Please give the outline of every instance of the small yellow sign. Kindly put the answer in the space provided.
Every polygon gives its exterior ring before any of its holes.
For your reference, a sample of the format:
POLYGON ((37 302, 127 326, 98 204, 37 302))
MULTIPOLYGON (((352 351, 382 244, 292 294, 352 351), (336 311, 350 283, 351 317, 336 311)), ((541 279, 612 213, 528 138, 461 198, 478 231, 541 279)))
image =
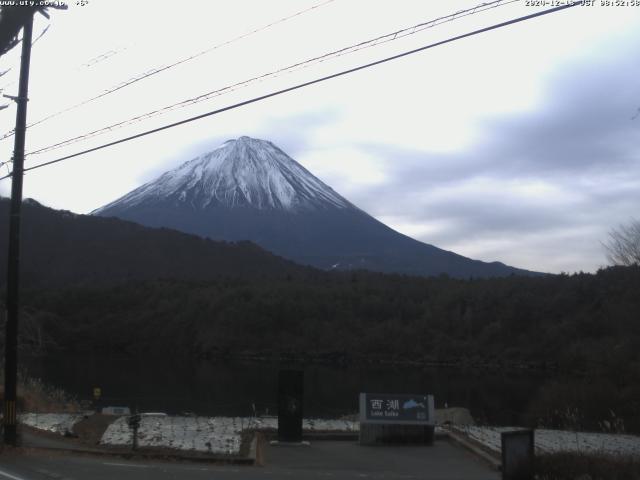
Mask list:
POLYGON ((99 399, 101 396, 101 392, 102 394, 101 388, 97 387, 94 387, 93 390, 93 395, 95 399, 99 399))

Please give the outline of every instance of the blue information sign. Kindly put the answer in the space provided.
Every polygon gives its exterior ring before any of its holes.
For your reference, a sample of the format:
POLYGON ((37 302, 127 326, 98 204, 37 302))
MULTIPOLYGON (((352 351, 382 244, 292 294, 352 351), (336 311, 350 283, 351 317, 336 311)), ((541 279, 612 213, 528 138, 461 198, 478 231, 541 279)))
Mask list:
POLYGON ((360 393, 360 419, 361 423, 430 425, 435 425, 434 410, 434 400, 432 395, 418 394, 414 395, 400 394, 382 394, 360 393))

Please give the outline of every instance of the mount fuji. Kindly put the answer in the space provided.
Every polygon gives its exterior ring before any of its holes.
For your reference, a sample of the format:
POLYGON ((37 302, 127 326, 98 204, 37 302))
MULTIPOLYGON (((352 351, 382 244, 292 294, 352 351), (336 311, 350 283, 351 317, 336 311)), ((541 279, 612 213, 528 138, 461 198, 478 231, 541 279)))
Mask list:
POLYGON ((472 259, 420 242, 395 231, 358 208, 321 181, 271 142, 243 136, 235 140, 228 140, 219 147, 192 160, 94 211, 93 215, 117 217, 153 227, 166 227, 218 240, 234 241, 249 240, 276 254, 294 261, 324 269, 365 269, 384 272, 420 275, 446 274, 456 277, 486 277, 534 273, 497 262, 488 263, 472 259))

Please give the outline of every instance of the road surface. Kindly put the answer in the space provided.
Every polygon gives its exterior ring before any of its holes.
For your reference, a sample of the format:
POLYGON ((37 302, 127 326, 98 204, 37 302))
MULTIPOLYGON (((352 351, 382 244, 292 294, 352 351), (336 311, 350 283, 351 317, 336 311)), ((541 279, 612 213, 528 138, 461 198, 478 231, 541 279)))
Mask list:
POLYGON ((0 455, 0 480, 154 480, 183 479, 250 480, 281 479, 312 480, 323 479, 336 480, 371 479, 410 480, 415 479, 438 480, 498 480, 499 474, 468 452, 445 441, 438 441, 433 447, 407 446, 363 447, 351 442, 318 441, 307 447, 265 447, 265 466, 250 466, 216 465, 200 463, 153 461, 131 461, 115 457, 80 455, 56 452, 34 451, 22 453, 4 453, 0 455))

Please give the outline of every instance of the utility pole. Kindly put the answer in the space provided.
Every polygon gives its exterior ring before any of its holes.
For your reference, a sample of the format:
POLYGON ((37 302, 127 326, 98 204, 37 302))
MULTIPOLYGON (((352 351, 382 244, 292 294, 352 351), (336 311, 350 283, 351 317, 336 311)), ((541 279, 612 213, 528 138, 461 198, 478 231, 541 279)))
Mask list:
POLYGON ((6 299, 5 370, 4 405, 4 442, 9 445, 17 446, 17 431, 16 408, 17 386, 17 347, 19 304, 19 272, 20 228, 25 142, 29 71, 32 40, 33 18, 35 12, 28 14, 23 27, 22 48, 18 97, 9 97, 16 101, 17 107, 13 161, 9 232, 7 292, 6 299))

